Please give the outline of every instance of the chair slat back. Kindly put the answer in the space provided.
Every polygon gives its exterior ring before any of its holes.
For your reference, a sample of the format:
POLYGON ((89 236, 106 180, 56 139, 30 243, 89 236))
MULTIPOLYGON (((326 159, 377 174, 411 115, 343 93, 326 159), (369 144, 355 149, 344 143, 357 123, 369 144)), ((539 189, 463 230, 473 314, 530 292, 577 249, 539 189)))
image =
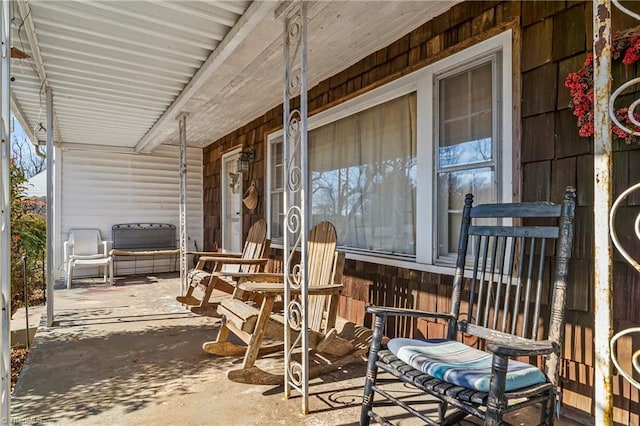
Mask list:
POLYGON ((571 254, 575 200, 575 192, 568 188, 562 205, 547 203, 490 204, 472 207, 473 196, 467 195, 464 207, 452 301, 452 314, 458 318, 456 326, 449 329, 450 339, 456 330, 477 336, 483 339, 496 339, 525 341, 549 339, 559 343, 564 325, 565 300, 569 258, 571 254), (509 217, 514 224, 502 223, 509 217), (464 302, 463 315, 458 315, 464 302), (546 324, 542 318, 549 319, 546 324))
POLYGON ((536 340, 543 292, 543 282, 548 281, 545 271, 548 240, 558 239, 558 229, 553 227, 533 227, 469 226, 469 236, 473 243, 472 272, 470 294, 467 316, 474 324, 511 334, 536 340))
POLYGON ((74 229, 69 231, 69 241, 73 243, 73 255, 95 255, 99 253, 99 246, 102 242, 102 238, 98 229, 74 229))
MULTIPOLYGON (((265 220, 260 219, 250 227, 242 252, 242 259, 255 259, 262 258, 264 254, 268 249, 269 243, 266 238, 267 232, 267 225, 265 220)), ((223 270, 230 272, 259 272, 259 268, 258 265, 225 265, 223 270)))
MULTIPOLYGON (((250 227, 247 236, 242 253, 242 257, 245 259, 258 259, 264 256, 269 248, 269 242, 267 239, 267 223, 264 219, 260 219, 250 227)), ((259 269, 258 265, 242 265, 240 269, 243 272, 258 272, 259 269)))
MULTIPOLYGON (((338 258, 336 250, 337 242, 337 236, 335 228, 330 222, 321 222, 313 227, 310 232, 308 242, 308 280, 309 286, 313 286, 328 285, 336 283, 336 267, 338 258)), ((329 296, 310 296, 308 306, 308 323, 310 329, 323 332, 326 325, 323 320, 325 317, 328 305, 329 296)), ((340 278, 343 271, 339 271, 340 278)))

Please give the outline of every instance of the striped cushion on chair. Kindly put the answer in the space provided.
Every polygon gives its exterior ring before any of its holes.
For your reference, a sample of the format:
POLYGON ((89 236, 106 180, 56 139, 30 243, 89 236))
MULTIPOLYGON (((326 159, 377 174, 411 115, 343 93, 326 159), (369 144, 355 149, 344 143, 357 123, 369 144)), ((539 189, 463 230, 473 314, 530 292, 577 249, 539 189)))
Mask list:
MULTIPOLYGON (((422 340, 402 338, 396 338, 389 341, 388 346, 389 350, 405 363, 435 378, 458 386, 483 392, 488 392, 491 378, 491 372, 492 354, 471 347, 460 342, 444 339, 434 339, 422 340)), ((511 391, 537 384, 546 382, 546 376, 537 368, 529 364, 509 359, 506 380, 506 391, 511 391)))

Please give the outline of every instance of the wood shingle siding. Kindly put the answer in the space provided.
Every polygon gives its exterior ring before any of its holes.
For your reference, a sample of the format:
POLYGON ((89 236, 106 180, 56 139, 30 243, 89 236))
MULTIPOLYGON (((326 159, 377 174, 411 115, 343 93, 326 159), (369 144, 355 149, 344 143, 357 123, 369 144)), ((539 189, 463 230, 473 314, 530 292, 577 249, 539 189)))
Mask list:
MULTIPOLYGON (((439 60, 510 28, 514 31, 514 58, 521 58, 514 68, 515 91, 521 90, 521 105, 514 105, 514 147, 517 173, 513 191, 521 201, 546 200, 560 202, 564 185, 577 186, 576 233, 571 264, 564 360, 561 366, 563 404, 591 414, 593 410, 592 390, 593 382, 593 140, 579 137, 575 118, 569 108, 569 91, 564 86, 565 77, 582 66, 592 40, 591 3, 576 1, 474 1, 458 4, 440 16, 419 26, 394 42, 314 86, 308 93, 310 115, 316 114, 439 60)), ((348 259, 345 266, 344 287, 338 314, 352 321, 371 326, 371 319, 365 315, 365 306, 371 304, 413 307, 430 311, 449 311, 452 276, 397 267, 392 267, 348 259)), ((253 211, 243 210, 246 233, 251 223, 265 216, 266 179, 266 136, 282 127, 282 107, 277 106, 204 149, 204 226, 206 242, 220 241, 220 174, 222 153, 241 145, 256 150, 256 158, 244 180, 245 187, 253 180, 257 181, 260 194, 259 206, 253 211)), ((615 330, 640 324, 640 275, 614 254, 614 304, 615 330)), ((615 142, 613 175, 616 196, 626 187, 640 180, 640 146, 615 142)), ((640 395, 627 382, 615 375, 615 420, 622 424, 640 424, 640 395)), ((444 331, 443 324, 433 321, 422 320, 415 322, 397 322, 389 324, 388 334, 408 334, 427 337, 441 337, 444 331)), ((620 212, 618 220, 624 242, 631 245, 632 212, 640 206, 640 194, 633 194, 620 212)), ((614 31, 640 24, 614 10, 612 18, 614 31)), ((630 355, 632 347, 640 348, 640 341, 628 338, 620 343, 619 350, 630 355)), ((614 72, 614 87, 630 77, 629 71, 616 68, 614 72)), ((282 267, 278 250, 272 250, 271 271, 280 271, 282 267)), ((636 241, 632 253, 640 255, 636 241)), ((631 72, 637 76, 637 65, 631 72)))

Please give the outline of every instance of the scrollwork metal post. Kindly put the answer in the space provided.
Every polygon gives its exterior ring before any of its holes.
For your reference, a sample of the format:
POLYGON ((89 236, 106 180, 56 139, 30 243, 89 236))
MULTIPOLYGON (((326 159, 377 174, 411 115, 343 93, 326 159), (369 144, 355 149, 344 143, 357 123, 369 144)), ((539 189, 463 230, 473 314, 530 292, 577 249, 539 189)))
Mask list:
POLYGON ((305 415, 308 411, 308 356, 309 348, 307 328, 307 303, 308 299, 307 264, 307 228, 309 223, 308 196, 307 137, 307 32, 306 1, 295 1, 285 14, 284 25, 284 51, 285 73, 283 106, 284 110, 284 138, 285 178, 284 187, 285 228, 284 237, 285 320, 285 397, 289 398, 292 390, 296 390, 302 395, 302 411, 305 415), (295 100, 299 96, 299 108, 294 108, 295 100), (300 353, 299 361, 293 358, 294 353, 300 353), (299 249, 300 253, 299 259, 295 254, 299 249), (294 292, 300 295, 294 297, 294 292))
MULTIPOLYGON (((634 191, 640 191, 640 183, 637 183, 621 193, 612 206, 610 217, 610 224, 611 236, 613 243, 625 260, 638 272, 640 272, 640 263, 635 259, 631 255, 622 245, 615 231, 615 222, 616 214, 623 201, 634 191)), ((627 371, 621 364, 618 358, 616 348, 616 344, 621 337, 632 335, 640 335, 640 327, 632 327, 620 331, 611 338, 610 347, 611 358, 615 367, 622 376, 633 386, 640 390, 640 382, 633 377, 633 372, 627 371)), ((640 374, 640 349, 632 351, 631 362, 631 366, 637 374, 640 374)), ((640 242, 640 212, 634 220, 634 233, 638 242, 640 242)))

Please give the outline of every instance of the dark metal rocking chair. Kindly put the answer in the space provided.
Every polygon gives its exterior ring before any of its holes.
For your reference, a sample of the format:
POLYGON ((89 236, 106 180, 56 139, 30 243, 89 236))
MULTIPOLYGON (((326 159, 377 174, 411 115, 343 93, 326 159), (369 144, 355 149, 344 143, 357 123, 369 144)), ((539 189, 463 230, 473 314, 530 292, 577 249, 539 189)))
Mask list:
POLYGON ((559 362, 564 331, 568 266, 572 248, 575 195, 574 188, 567 188, 562 205, 543 202, 532 203, 472 205, 473 196, 466 196, 459 242, 450 313, 431 313, 399 308, 370 307, 366 310, 375 315, 375 326, 368 362, 360 424, 368 425, 371 419, 384 424, 392 424, 374 409, 374 395, 379 395, 431 425, 456 423, 468 415, 479 417, 487 425, 503 425, 503 415, 532 404, 541 404, 541 424, 553 425, 559 362), (447 339, 391 339, 383 350, 382 345, 385 322, 388 315, 448 321, 447 339), (438 403, 437 419, 430 418, 397 393, 377 381, 378 370, 390 373, 403 382, 435 398, 438 403), (543 369, 509 358, 546 356, 543 369), (462 344, 462 335, 477 337, 478 348, 462 344), (545 274, 545 266, 555 265, 555 275, 545 274), (514 225, 499 224, 512 217, 514 225))

